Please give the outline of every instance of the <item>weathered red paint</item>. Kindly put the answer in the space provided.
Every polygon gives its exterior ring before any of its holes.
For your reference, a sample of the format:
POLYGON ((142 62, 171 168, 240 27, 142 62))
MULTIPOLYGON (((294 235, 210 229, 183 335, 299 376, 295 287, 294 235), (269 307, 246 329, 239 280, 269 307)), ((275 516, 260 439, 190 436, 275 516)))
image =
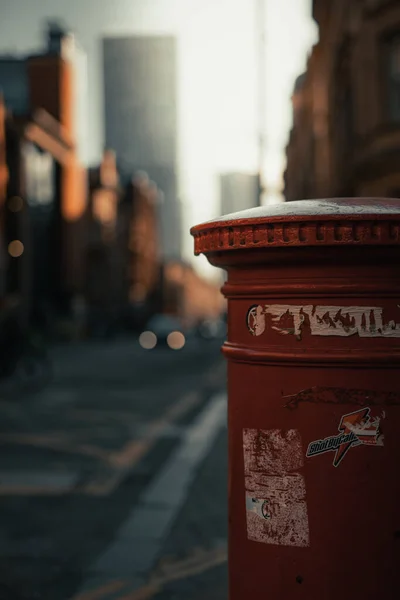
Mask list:
POLYGON ((228 270, 228 279, 222 290, 228 300, 228 339, 222 349, 228 359, 229 473, 229 541, 230 599, 267 598, 274 600, 354 600, 363 598, 385 600, 400 599, 400 432, 400 287, 400 200, 371 198, 292 202, 231 215, 193 228, 196 255, 204 252, 211 264, 228 270))

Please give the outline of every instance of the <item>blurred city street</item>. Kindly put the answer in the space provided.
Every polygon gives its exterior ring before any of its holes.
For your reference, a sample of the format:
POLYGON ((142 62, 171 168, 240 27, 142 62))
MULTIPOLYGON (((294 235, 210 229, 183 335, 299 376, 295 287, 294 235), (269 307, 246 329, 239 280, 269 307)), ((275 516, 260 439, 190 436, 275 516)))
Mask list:
POLYGON ((0 419, 0 562, 1 600, 33 599, 54 600, 125 600, 181 598, 226 598, 226 573, 226 423, 225 364, 220 352, 220 341, 191 339, 181 351, 174 351, 164 347, 145 352, 133 337, 120 340, 79 342, 53 347, 54 378, 42 391, 26 395, 3 389, 1 394, 0 419))
MULTIPOLYGON (((349 242, 378 248, 382 243, 397 244, 400 230, 392 215, 382 235, 373 215, 367 225, 324 225, 320 199, 346 199, 343 215, 362 205, 353 198, 400 198, 400 1, 376 0, 117 0, 113 4, 104 0, 0 0, 0 600, 227 600, 227 404, 226 365, 220 349, 229 327, 229 341, 256 347, 251 359, 263 362, 264 340, 252 339, 265 329, 263 304, 282 301, 300 306, 300 294, 313 286, 306 245, 315 247, 316 272, 324 276, 325 260, 318 246, 340 247, 349 242), (301 258, 281 269, 279 247, 301 258), (297 208, 300 199, 315 200, 315 210, 297 208), (286 217, 300 210, 301 219, 286 226, 286 217), (267 259, 256 258, 263 247, 271 249, 267 259), (302 273, 310 273, 303 291, 302 273)), ((356 281, 338 273, 320 295, 327 301, 338 277, 356 298, 356 281)), ((250 496, 264 519, 272 517, 262 488, 250 496)), ((230 573, 242 574, 245 561, 258 569, 247 549, 238 569, 231 551, 230 573)), ((377 286, 372 279, 364 306, 385 307, 372 302, 377 286)), ((370 321, 371 337, 378 337, 376 319, 370 321)), ((293 350, 290 360, 300 360, 299 350, 293 350)), ((315 285, 308 302, 319 298, 315 285)), ((292 322, 278 333, 293 332, 292 322)), ((233 595, 242 593, 232 582, 233 595)), ((282 344, 289 350, 290 334, 282 344)))

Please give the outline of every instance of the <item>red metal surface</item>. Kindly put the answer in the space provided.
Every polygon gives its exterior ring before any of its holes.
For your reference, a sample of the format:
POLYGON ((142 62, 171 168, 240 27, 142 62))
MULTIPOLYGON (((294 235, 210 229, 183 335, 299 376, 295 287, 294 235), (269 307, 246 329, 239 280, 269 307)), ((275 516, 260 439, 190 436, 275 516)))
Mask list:
POLYGON ((195 239, 195 254, 203 253, 208 254, 216 251, 250 248, 293 246, 360 245, 388 245, 400 243, 400 216, 398 212, 399 199, 378 198, 356 199, 338 198, 340 199, 297 201, 265 207, 260 207, 216 219, 192 228, 191 232, 195 239))
POLYGON ((254 596, 273 600, 400 599, 400 475, 400 384, 398 373, 400 358, 400 200, 376 199, 341 199, 324 201, 301 201, 243 213, 192 228, 197 253, 204 252, 211 263, 226 269, 229 277, 222 290, 228 299, 228 339, 222 348, 228 359, 229 479, 229 540, 230 600, 243 600, 254 596))

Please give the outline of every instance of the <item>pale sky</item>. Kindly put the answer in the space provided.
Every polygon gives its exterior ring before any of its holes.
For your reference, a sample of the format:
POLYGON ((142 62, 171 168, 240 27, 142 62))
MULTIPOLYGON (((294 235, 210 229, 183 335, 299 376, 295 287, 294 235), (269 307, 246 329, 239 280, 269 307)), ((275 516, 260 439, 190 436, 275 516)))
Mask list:
MULTIPOLYGON (((179 82, 178 131, 180 166, 180 196, 184 205, 184 228, 187 232, 190 226, 217 216, 219 212, 218 193, 218 172, 232 170, 255 171, 257 167, 257 130, 258 122, 257 89, 256 0, 112 0, 0 0, 0 52, 24 52, 43 47, 43 27, 45 18, 62 18, 73 31, 88 54, 89 141, 87 158, 90 163, 98 161, 103 147, 101 49, 100 42, 103 35, 156 34, 176 34, 179 43, 178 72, 179 82)), ((311 18, 311 0, 265 0, 266 62, 265 116, 267 145, 265 164, 266 183, 272 187, 281 187, 284 164, 284 151, 291 123, 291 109, 290 98, 295 77, 305 69, 307 53, 316 39, 316 28, 311 18)), ((184 256, 190 260, 193 255, 192 240, 188 233, 183 240, 184 256)), ((203 259, 195 258, 195 264, 205 275, 213 274, 203 259)))

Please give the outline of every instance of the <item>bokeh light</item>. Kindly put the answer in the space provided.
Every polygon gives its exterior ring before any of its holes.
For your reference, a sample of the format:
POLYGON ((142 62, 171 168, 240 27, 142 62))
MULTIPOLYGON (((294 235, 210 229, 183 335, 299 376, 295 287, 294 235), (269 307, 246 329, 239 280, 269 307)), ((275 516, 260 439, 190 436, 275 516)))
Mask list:
POLYGON ((170 348, 174 350, 179 350, 183 348, 185 344, 185 337, 181 332, 175 331, 169 334, 167 338, 167 343, 170 348))
POLYGON ((11 256, 15 258, 19 257, 23 254, 24 250, 24 246, 22 242, 19 240, 13 240, 8 246, 8 252, 11 256))
POLYGON ((157 337, 153 332, 149 331, 144 331, 139 337, 139 342, 142 347, 143 348, 149 350, 154 348, 157 344, 157 337))

